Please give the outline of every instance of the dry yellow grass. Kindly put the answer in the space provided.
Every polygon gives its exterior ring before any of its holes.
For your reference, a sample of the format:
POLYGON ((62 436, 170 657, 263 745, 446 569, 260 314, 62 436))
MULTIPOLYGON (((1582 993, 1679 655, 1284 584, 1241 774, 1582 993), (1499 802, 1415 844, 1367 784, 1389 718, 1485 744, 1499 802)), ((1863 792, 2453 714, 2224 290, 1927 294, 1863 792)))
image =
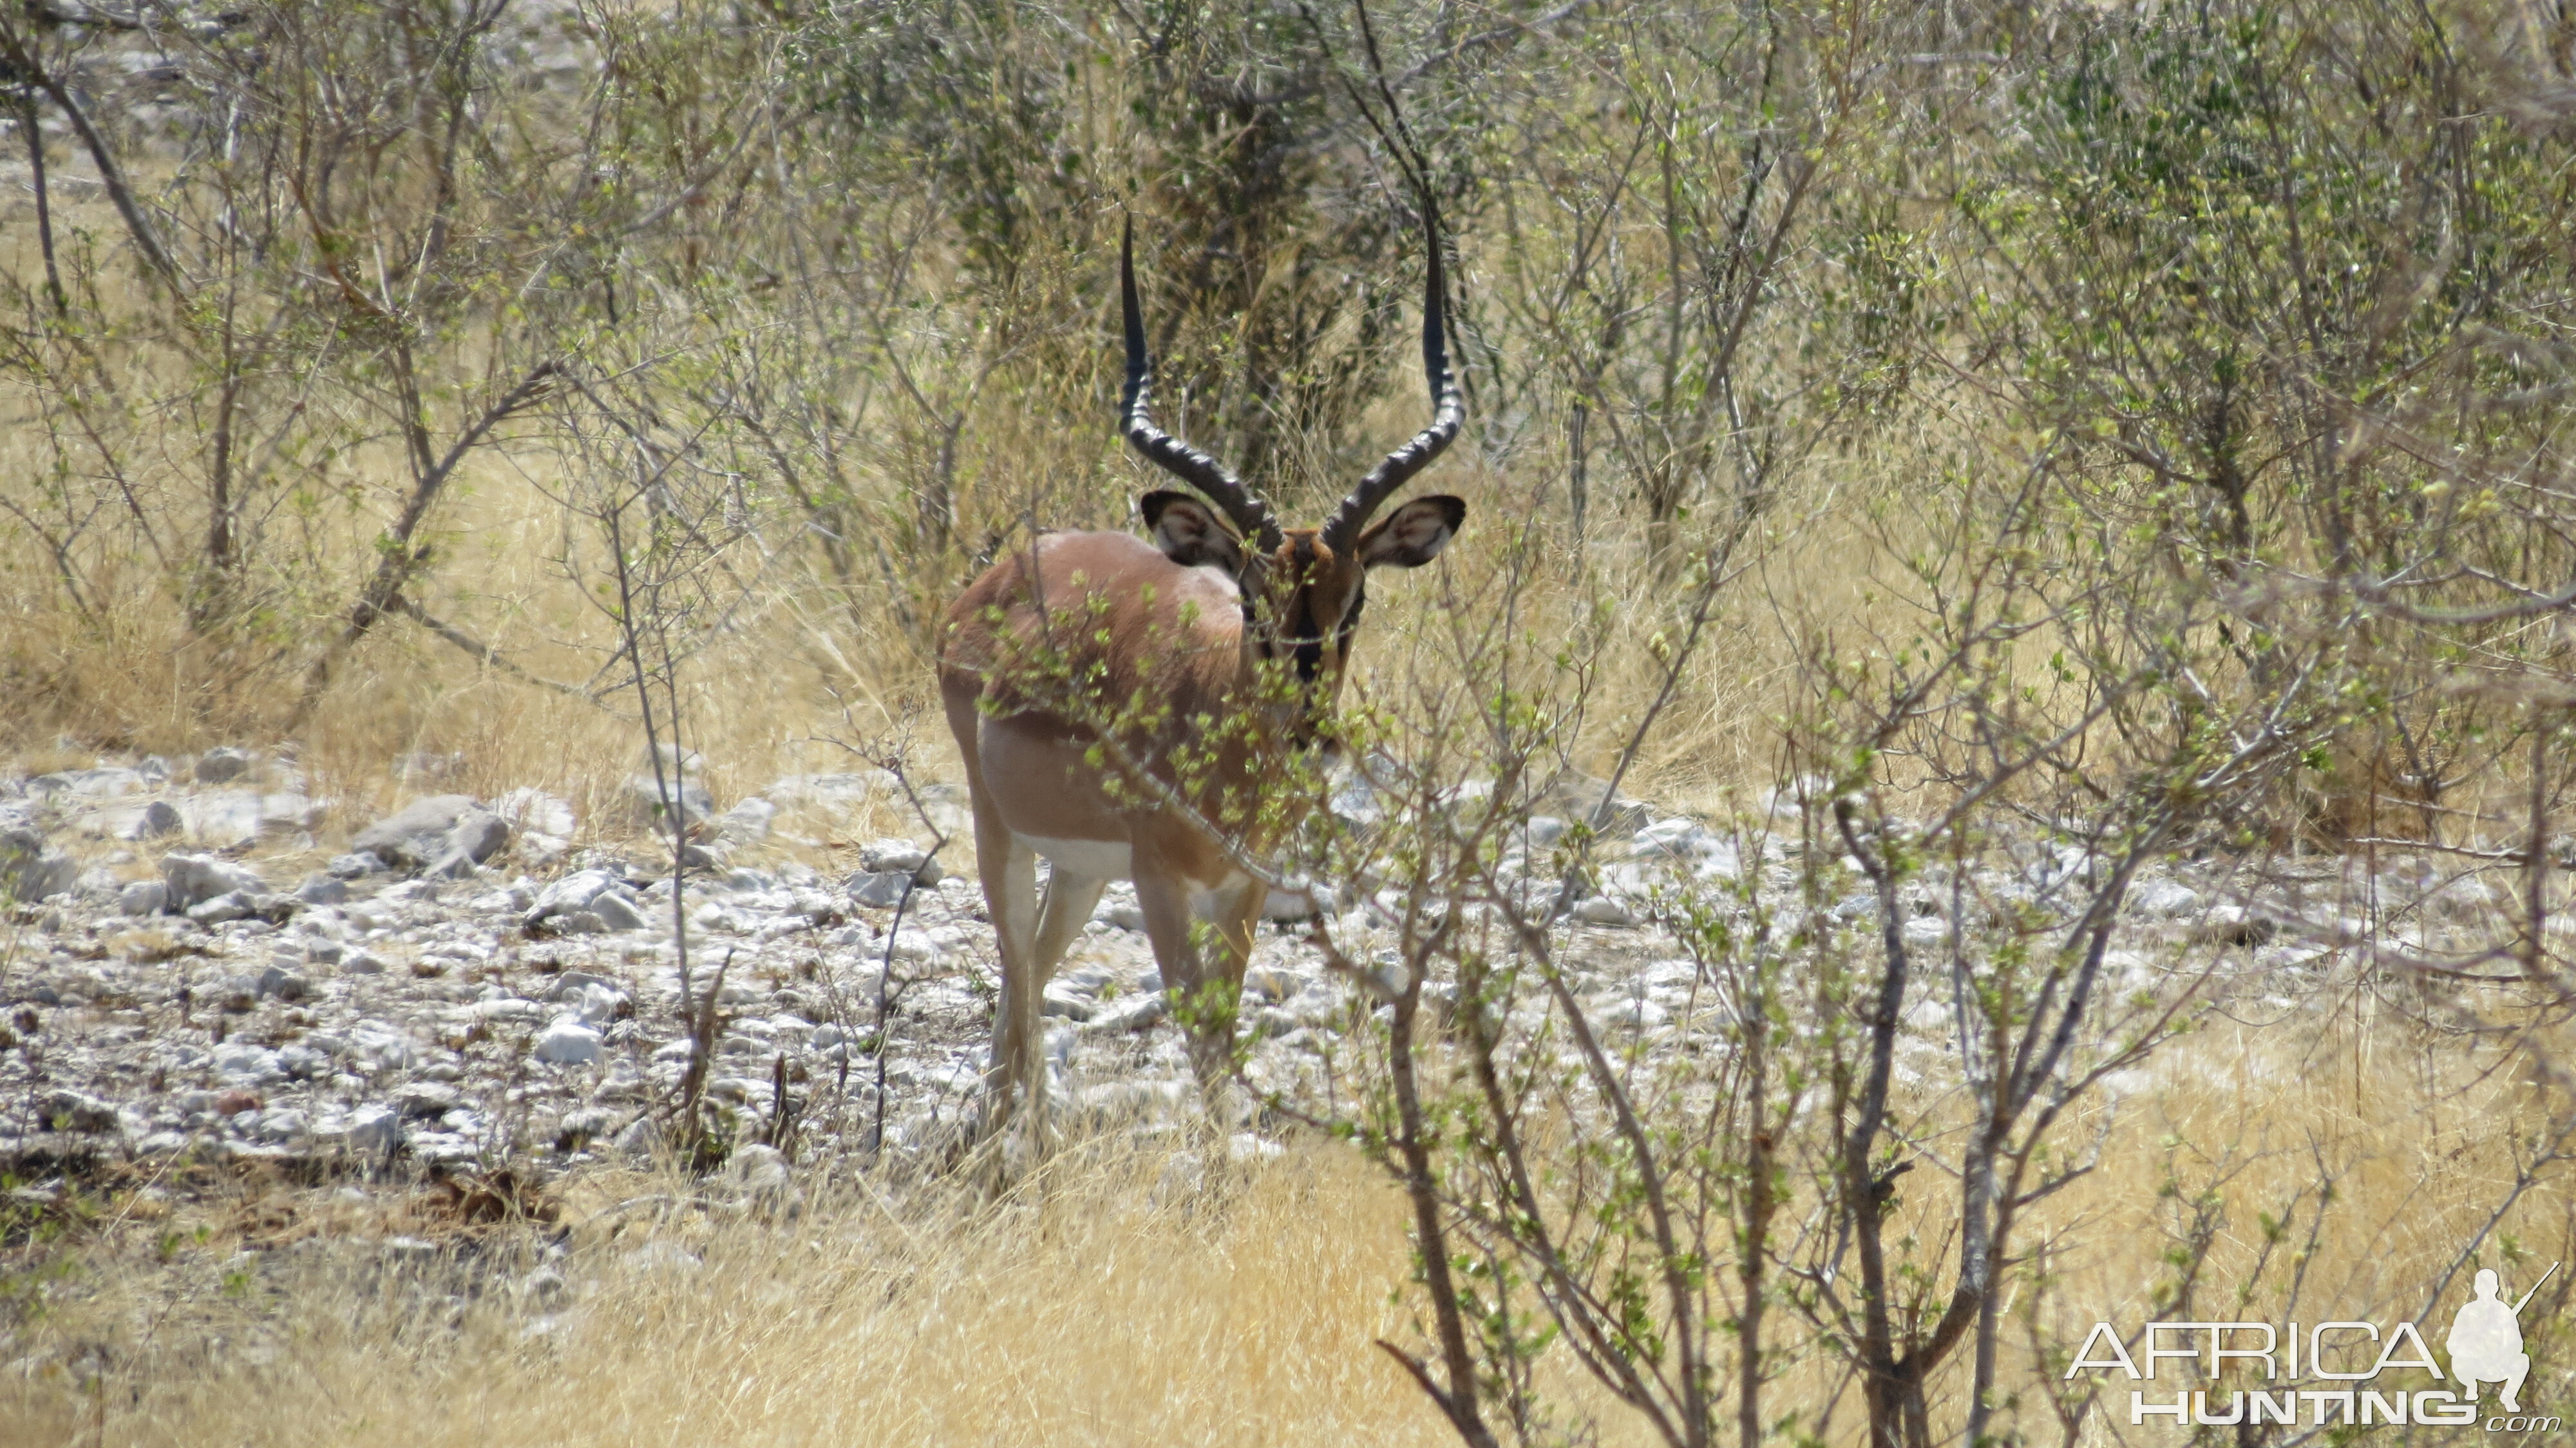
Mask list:
MULTIPOLYGON (((572 1230, 571 1297, 541 1334, 506 1291, 473 1306, 411 1305, 365 1247, 336 1238, 237 1296, 180 1297, 142 1267, 110 1272, 97 1293, 0 1341, 109 1347, 105 1399, 84 1392, 72 1367, 10 1373, 0 1389, 0 1442, 85 1442, 104 1404, 107 1441, 125 1443, 639 1444, 644 1443, 1027 1444, 1439 1442, 1438 1423, 1401 1372, 1369 1342, 1398 1324, 1388 1296, 1404 1271, 1397 1203, 1347 1157, 1311 1153, 1221 1189, 1182 1191, 1164 1156, 1123 1153, 1111 1165, 1066 1171, 998 1209, 917 1203, 896 1210, 859 1188, 787 1223, 615 1214, 572 1230)), ((502 1280, 527 1269, 515 1240, 484 1265, 502 1280)), ((606 1205, 598 1182, 575 1198, 606 1205)))
MULTIPOLYGON (((888 1198, 870 1181, 819 1186, 796 1219, 661 1209, 685 1184, 624 1175, 579 1179, 566 1190, 565 1299, 524 1297, 544 1234, 500 1229, 425 1266, 390 1268, 374 1237, 416 1227, 308 1193, 296 1228, 254 1195, 197 1210, 216 1230, 201 1241, 130 1196, 61 1255, 13 1253, 12 1301, 44 1307, 0 1330, 0 1444, 486 1445, 547 1444, 1430 1444, 1453 1440, 1374 1338, 1412 1342, 1403 1205, 1379 1174, 1341 1148, 1312 1143, 1251 1169, 1199 1175, 1164 1146, 1097 1141, 998 1207, 946 1186, 888 1198), (266 1235, 265 1267, 231 1256, 266 1235)), ((2034 1343, 2070 1350, 2097 1319, 2129 1331, 2150 1318, 2424 1320, 2433 1341, 2464 1291, 2456 1280, 2428 1314, 2425 1297, 2505 1196, 2522 1150, 2553 1104, 2493 1048, 2336 1010, 2197 1035, 2068 1125, 2069 1144, 2099 1143, 2096 1169, 2036 1211, 2017 1240, 2039 1258, 2016 1291, 2002 1378, 2024 1434, 2058 1440, 2034 1343), (2178 1248, 2199 1258, 2188 1309, 2155 1296, 2179 1279, 2178 1248), (2287 1226, 2267 1249, 2266 1216, 2287 1226)), ((1766 1417, 1792 1410, 1830 1442, 1853 1442, 1861 1426, 1843 1369, 1784 1306, 1766 1417)), ((2576 1203, 2555 1166, 2502 1217, 2479 1259, 2521 1285, 2576 1249, 2576 1203)), ((2526 1400, 2560 1406, 2573 1390, 2561 1296, 2543 1292, 2525 1328, 2538 1367, 2526 1400)), ((1938 1253, 1955 1188, 1939 1174, 1937 1134, 1910 1153, 1924 1163, 1900 1201, 1919 1250, 1938 1253)), ((1639 1428, 1560 1358, 1541 1371, 1561 1420, 1593 1415, 1606 1445, 1646 1441, 1639 1428)), ((1935 1425, 1956 1425, 1963 1358, 1935 1379, 1935 1425)), ((2104 1378, 2106 1411, 2125 1429, 2128 1382, 2104 1378)), ((2110 1442, 2099 1407, 2076 1441, 2110 1442)))

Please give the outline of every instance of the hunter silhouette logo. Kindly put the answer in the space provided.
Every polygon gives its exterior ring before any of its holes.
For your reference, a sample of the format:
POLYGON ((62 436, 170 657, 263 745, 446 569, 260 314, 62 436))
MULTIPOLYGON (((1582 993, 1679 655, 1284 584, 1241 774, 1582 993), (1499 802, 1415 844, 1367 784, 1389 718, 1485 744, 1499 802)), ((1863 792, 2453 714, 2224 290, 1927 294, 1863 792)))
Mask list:
POLYGON ((2519 1314, 2559 1265, 2555 1263, 2537 1284, 2509 1307, 2499 1297, 2499 1276, 2494 1270, 2482 1269, 2475 1276, 2475 1297, 2459 1309, 2446 1341, 2454 1374, 2470 1402, 2476 1403, 2481 1382, 2502 1383, 2501 1403, 2508 1413, 2521 1413, 2518 1395, 2528 1375, 2530 1360, 2523 1348, 2519 1314))
POLYGON ((2522 1313, 2560 1265, 2555 1263, 2517 1299, 2506 1299, 2498 1272, 2483 1268, 2474 1275, 2472 1297, 2457 1309, 2444 1343, 2451 1367, 2444 1386, 2415 1390, 2377 1381, 2390 1369, 2412 1369, 2441 1381, 2447 1377, 2415 1322, 2398 1321, 2384 1333, 2377 1323, 2353 1320, 2278 1325, 2260 1322, 2149 1322, 2136 1337, 2137 1349, 2108 1322, 2096 1322, 2064 1375, 2115 1370, 2136 1381, 2155 1381, 2160 1362, 2189 1359, 2201 1387, 2165 1394, 2142 1388, 2130 1392, 2130 1425, 2161 1417, 2180 1427, 2300 1423, 2303 1413, 2312 1427, 2394 1425, 2472 1426, 2481 1423, 2480 1387, 2494 1384, 2501 1412, 2483 1418, 2486 1432, 2552 1432, 2564 1427, 2562 1418, 2525 1413, 2520 1398, 2532 1366, 2522 1333, 2522 1313), (2229 1389, 2223 1408, 2218 1400, 2221 1380, 2259 1379, 2265 1386, 2229 1389))

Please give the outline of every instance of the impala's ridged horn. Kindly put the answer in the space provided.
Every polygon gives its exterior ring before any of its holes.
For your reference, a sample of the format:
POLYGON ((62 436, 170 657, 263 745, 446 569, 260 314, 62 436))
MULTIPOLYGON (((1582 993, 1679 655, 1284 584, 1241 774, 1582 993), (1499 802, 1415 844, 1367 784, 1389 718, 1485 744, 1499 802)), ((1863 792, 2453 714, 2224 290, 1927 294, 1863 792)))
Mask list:
POLYGON ((1126 379, 1121 410, 1121 427, 1127 439, 1144 457, 1191 485, 1218 506, 1246 538, 1254 540, 1262 558, 1276 553, 1284 538, 1265 503, 1212 457, 1167 434, 1152 422, 1148 413, 1152 384, 1152 369, 1132 262, 1134 225, 1130 215, 1122 242, 1121 276, 1126 368, 1126 379))
POLYGON ((1463 403, 1445 347, 1445 289, 1441 248, 1436 211, 1425 201, 1425 225, 1428 259, 1423 325, 1423 358, 1435 412, 1431 424, 1402 447, 1391 453, 1354 488, 1320 532, 1325 545, 1340 555, 1356 542, 1362 528, 1393 493, 1437 457, 1455 439, 1463 420, 1463 403))

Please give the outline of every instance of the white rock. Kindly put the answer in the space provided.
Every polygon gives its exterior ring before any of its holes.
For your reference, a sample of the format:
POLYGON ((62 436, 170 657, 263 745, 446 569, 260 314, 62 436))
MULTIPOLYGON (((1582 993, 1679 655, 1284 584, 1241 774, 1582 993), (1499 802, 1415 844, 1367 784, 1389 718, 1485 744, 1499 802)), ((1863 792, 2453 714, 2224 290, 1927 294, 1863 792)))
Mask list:
POLYGON ((263 1114, 254 1133, 262 1140, 277 1143, 290 1143, 308 1134, 311 1123, 306 1112, 291 1108, 274 1108, 263 1114))
POLYGON ((1696 856, 1711 853, 1722 843, 1713 834, 1695 821, 1685 818, 1675 817, 1658 821, 1638 831, 1631 847, 1639 855, 1663 854, 1696 856))
POLYGON ((177 803, 188 830, 203 843, 226 848, 247 844, 269 835, 309 830, 319 823, 326 809, 303 795, 290 792, 265 794, 247 789, 213 791, 184 797, 177 803))
POLYGON ((750 1144, 736 1149, 727 1165, 727 1174, 743 1187, 755 1193, 784 1195, 792 1190, 792 1177, 789 1162, 783 1153, 768 1145, 750 1144))
POLYGON ((631 931, 645 928, 649 922, 647 917, 622 889, 611 889, 600 893, 589 902, 589 912, 596 915, 606 929, 614 931, 631 931))
POLYGON ((866 871, 911 874, 921 885, 937 885, 947 874, 928 850, 907 840, 896 838, 874 840, 864 847, 860 858, 866 871))
POLYGON ((518 788, 503 794, 491 806, 492 812, 520 832, 567 838, 577 830, 577 816, 568 801, 532 788, 518 788))
POLYGON ((2178 919, 2193 915, 2201 908, 2202 896, 2188 886, 2174 880, 2151 880, 2132 889, 2129 894, 2129 906, 2136 912, 2153 918, 2178 919))
POLYGON ((120 1122, 119 1112, 114 1104, 96 1097, 69 1090, 57 1090, 47 1094, 43 1102, 41 1118, 45 1124, 59 1130, 88 1133, 111 1132, 118 1129, 120 1122))
POLYGON ((173 853, 164 857, 161 867, 167 897, 165 908, 182 911, 218 897, 241 892, 265 893, 268 885, 255 871, 209 855, 173 853))
POLYGON ((187 824, 179 810, 166 800, 152 800, 136 813, 131 822, 115 832, 122 838, 137 840, 155 839, 181 833, 187 824))
POLYGON ((717 818, 719 833, 726 839, 747 844, 756 844, 768 838, 778 807, 767 800, 755 796, 741 800, 717 818))
POLYGON ((470 813, 492 819, 473 797, 457 794, 418 797, 406 803, 400 810, 360 831, 352 840, 352 851, 372 853, 392 865, 417 869, 434 863, 452 848, 450 835, 470 813))
POLYGON ((229 1041, 215 1048, 213 1055, 213 1067, 217 1075, 230 1083, 242 1085, 261 1085, 284 1079, 286 1075, 276 1051, 244 1041, 229 1041))
POLYGON ((1610 926, 1633 926, 1638 923, 1635 915, 1627 904, 1616 897, 1603 895, 1584 900, 1575 905, 1572 912, 1575 918, 1587 923, 1610 926))
POLYGON ((541 891, 522 922, 527 925, 534 925, 558 916, 589 908, 593 900, 603 892, 622 885, 622 879, 606 870, 593 868, 579 871, 550 883, 541 891))
POLYGON ((627 1005, 628 997, 607 984, 595 983, 585 986, 578 994, 578 1015, 585 1024, 602 1029, 616 1017, 621 1007, 627 1005))
POLYGON ((220 784, 236 780, 249 771, 255 758, 241 748, 219 747, 208 751, 197 760, 193 773, 198 784, 220 784))
POLYGON ((877 908, 891 908, 903 902, 907 894, 917 887, 915 877, 903 871, 861 871, 851 875, 846 883, 851 898, 861 905, 877 908))
POLYGON ((537 1036, 533 1052, 538 1060, 558 1064, 584 1064, 599 1060, 603 1037, 575 1015, 558 1016, 537 1036))

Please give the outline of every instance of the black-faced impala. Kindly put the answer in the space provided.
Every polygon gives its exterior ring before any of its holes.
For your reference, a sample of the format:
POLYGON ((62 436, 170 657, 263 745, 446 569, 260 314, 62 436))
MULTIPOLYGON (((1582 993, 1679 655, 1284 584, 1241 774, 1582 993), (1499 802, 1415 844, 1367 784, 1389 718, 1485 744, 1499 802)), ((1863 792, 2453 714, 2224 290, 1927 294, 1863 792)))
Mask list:
POLYGON ((1307 807, 1281 790, 1296 754, 1323 741, 1361 613, 1368 570, 1423 565, 1438 555, 1464 519, 1465 503, 1449 495, 1415 498, 1368 527, 1379 507, 1455 439, 1463 412, 1445 349, 1441 260, 1433 231, 1421 339, 1434 410, 1431 424, 1360 480, 1320 528, 1283 530, 1258 492, 1150 420, 1152 370, 1133 272, 1133 223, 1120 257, 1126 368, 1120 427, 1140 454, 1197 490, 1145 492, 1137 506, 1148 539, 1121 532, 1045 532, 972 582, 944 617, 939 682, 971 790, 979 873, 998 938, 1003 980, 984 1122, 996 1130, 1024 1103, 1042 1121, 1047 1076, 1040 1056, 1042 989, 1112 879, 1132 879, 1164 986, 1198 1008, 1184 1015, 1202 1088, 1213 1091, 1230 1067, 1233 1011, 1266 888, 1241 863, 1266 859, 1307 807), (1192 927, 1206 921, 1216 958, 1203 961, 1192 927), (1034 879, 1038 855, 1051 865, 1042 901, 1034 879))

